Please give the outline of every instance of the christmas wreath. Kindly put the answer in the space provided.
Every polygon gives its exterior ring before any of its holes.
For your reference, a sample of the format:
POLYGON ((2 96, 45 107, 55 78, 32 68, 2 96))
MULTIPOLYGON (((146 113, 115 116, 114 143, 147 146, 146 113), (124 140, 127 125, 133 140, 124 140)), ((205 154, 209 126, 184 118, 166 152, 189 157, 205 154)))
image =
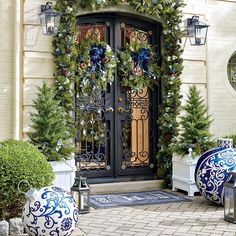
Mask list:
POLYGON ((119 74, 121 78, 121 84, 122 86, 131 88, 133 90, 139 90, 145 87, 152 88, 157 84, 160 76, 160 68, 157 64, 157 57, 155 52, 153 48, 150 44, 137 42, 138 43, 131 43, 126 46, 124 50, 118 52, 119 56, 118 68, 119 74))
POLYGON ((110 46, 105 42, 101 42, 91 39, 87 39, 83 40, 79 45, 78 54, 78 66, 79 90, 80 92, 89 94, 97 89, 106 90, 107 84, 113 82, 114 78, 114 73, 116 65, 116 59, 114 54, 110 46))

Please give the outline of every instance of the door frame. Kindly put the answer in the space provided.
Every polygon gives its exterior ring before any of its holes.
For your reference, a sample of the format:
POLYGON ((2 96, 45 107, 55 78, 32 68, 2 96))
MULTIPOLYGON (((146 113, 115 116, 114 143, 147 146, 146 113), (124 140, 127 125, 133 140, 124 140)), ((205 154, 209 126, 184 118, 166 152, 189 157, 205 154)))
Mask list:
MULTIPOLYGON (((143 169, 145 168, 140 168, 140 170, 136 168, 124 171, 121 170, 120 166, 122 160, 118 157, 121 156, 121 149, 116 148, 117 142, 116 144, 115 139, 119 144, 121 137, 121 128, 119 128, 121 124, 120 114, 114 113, 107 114, 107 116, 110 116, 110 120, 114 119, 114 122, 111 122, 111 128, 110 133, 115 137, 110 140, 110 152, 111 156, 110 161, 111 170, 100 170, 93 173, 89 173, 89 171, 83 172, 87 177, 98 180, 96 182, 104 182, 103 179, 109 182, 109 178, 114 181, 114 179, 118 180, 121 179, 123 180, 132 178, 133 179, 148 179, 152 179, 156 177, 156 159, 155 157, 158 151, 157 143, 158 139, 160 133, 156 121, 159 116, 159 111, 158 107, 161 102, 161 85, 158 85, 152 93, 153 110, 151 119, 152 119, 151 125, 152 125, 151 129, 153 134, 153 140, 149 143, 152 143, 149 149, 152 153, 151 154, 153 161, 155 164, 155 168, 151 169, 152 168, 143 169), (119 124, 119 127, 116 125, 119 124)), ((116 40, 116 38, 121 38, 120 31, 120 26, 121 20, 128 24, 134 24, 135 21, 135 26, 140 26, 146 27, 146 24, 151 25, 154 30, 155 34, 154 40, 152 44, 158 45, 158 50, 157 51, 161 56, 161 34, 162 28, 160 23, 149 18, 144 17, 139 15, 123 13, 110 13, 95 13, 83 15, 78 17, 78 23, 88 22, 93 23, 98 22, 96 21, 111 22, 111 27, 109 27, 109 31, 108 40, 112 49, 120 48, 121 44, 120 40, 116 40)), ((121 96, 121 92, 119 88, 119 79, 115 79, 111 88, 109 101, 114 105, 114 109, 116 112, 118 108, 121 104, 118 101, 119 96, 121 96)), ((118 78, 117 71, 116 72, 115 78, 118 78)), ((75 174, 80 175, 80 173, 78 172, 75 174)))

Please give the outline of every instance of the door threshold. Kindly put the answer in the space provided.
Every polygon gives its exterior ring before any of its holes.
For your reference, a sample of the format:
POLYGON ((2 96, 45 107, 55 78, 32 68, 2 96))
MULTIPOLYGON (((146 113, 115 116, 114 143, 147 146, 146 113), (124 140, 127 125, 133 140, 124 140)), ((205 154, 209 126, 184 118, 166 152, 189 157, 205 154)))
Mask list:
POLYGON ((140 176, 141 175, 137 176, 121 176, 114 178, 116 177, 111 177, 93 178, 88 178, 87 181, 90 184, 94 184, 107 183, 124 182, 134 181, 151 180, 156 180, 158 179, 156 175, 140 176))
POLYGON ((138 181, 118 182, 106 183, 94 184, 90 184, 90 190, 92 195, 99 194, 109 194, 129 192, 136 192, 149 191, 158 190, 162 189, 163 180, 140 180, 142 181, 138 181))

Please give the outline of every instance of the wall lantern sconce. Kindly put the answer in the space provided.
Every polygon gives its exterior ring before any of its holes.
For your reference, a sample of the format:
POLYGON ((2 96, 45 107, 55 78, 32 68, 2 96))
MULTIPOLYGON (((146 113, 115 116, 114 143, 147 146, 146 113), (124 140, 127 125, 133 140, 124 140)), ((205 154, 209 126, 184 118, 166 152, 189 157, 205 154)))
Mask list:
POLYGON ((48 36, 55 35, 57 34, 60 20, 62 13, 59 12, 53 9, 52 4, 52 2, 47 2, 46 5, 41 5, 40 24, 41 22, 42 30, 43 34, 48 36))
POLYGON ((235 171, 231 171, 230 173, 231 177, 228 181, 224 186, 224 220, 236 224, 236 173, 235 171))
POLYGON ((199 16, 194 15, 192 18, 188 18, 186 21, 187 35, 189 37, 190 43, 191 45, 198 46, 205 45, 207 36, 208 28, 210 26, 199 21, 199 16))
POLYGON ((77 204, 78 208, 79 214, 88 213, 90 210, 90 189, 86 179, 86 177, 80 177, 82 176, 74 178, 76 179, 72 187, 71 188, 71 192, 73 197, 77 204))

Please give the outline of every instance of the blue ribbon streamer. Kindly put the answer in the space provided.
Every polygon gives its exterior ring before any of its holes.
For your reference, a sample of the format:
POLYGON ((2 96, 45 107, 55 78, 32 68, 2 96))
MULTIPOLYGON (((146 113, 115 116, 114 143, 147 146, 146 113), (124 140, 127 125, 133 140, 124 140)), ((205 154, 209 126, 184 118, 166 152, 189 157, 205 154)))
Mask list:
POLYGON ((89 50, 89 52, 91 63, 94 65, 91 68, 90 72, 94 72, 97 71, 103 72, 102 67, 102 61, 105 57, 105 53, 106 49, 100 44, 99 45, 95 44, 94 45, 93 44, 89 50))
POLYGON ((150 55, 151 57, 150 49, 148 48, 141 48, 138 52, 134 52, 132 55, 132 58, 134 62, 134 68, 135 68, 139 65, 141 69, 145 72, 148 72, 148 68, 150 61, 150 55))

